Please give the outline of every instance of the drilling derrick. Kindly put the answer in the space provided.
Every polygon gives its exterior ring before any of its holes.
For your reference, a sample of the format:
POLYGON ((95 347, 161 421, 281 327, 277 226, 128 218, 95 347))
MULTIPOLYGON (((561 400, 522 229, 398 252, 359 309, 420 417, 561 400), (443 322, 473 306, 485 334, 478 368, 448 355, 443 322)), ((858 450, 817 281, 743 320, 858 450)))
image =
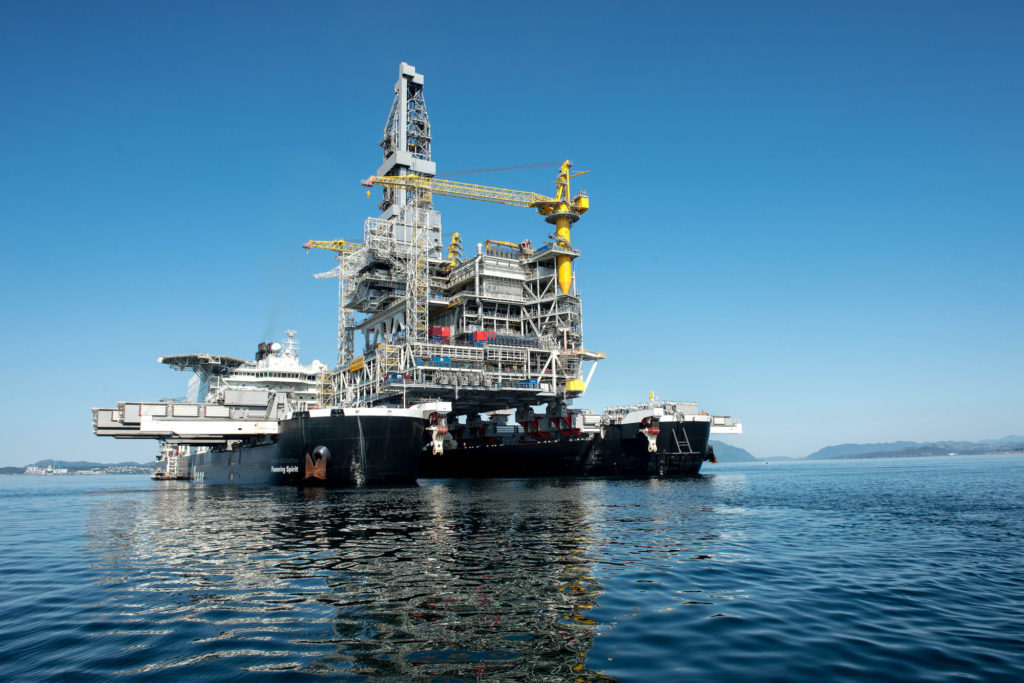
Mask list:
MULTIPOLYGON (((389 256, 388 261, 404 273, 406 282, 404 326, 408 340, 425 341, 428 335, 430 286, 429 261, 441 245, 440 215, 433 209, 429 194, 416 189, 395 188, 385 193, 378 207, 382 212, 379 219, 393 223, 395 239, 405 246, 389 256)), ((423 94, 424 77, 403 61, 399 70, 399 79, 395 86, 395 95, 380 144, 383 150, 383 162, 377 171, 380 176, 398 177, 413 174, 424 177, 433 177, 436 167, 430 156, 431 141, 430 124, 423 94)))

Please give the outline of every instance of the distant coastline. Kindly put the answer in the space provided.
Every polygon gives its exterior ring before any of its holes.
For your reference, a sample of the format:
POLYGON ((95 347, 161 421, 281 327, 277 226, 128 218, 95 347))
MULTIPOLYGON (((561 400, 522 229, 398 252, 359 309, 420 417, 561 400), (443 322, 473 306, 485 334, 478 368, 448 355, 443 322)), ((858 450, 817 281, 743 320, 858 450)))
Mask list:
POLYGON ((55 476, 111 474, 128 474, 151 475, 156 471, 156 463, 139 463, 135 462, 103 463, 84 461, 69 462, 46 459, 27 466, 12 466, 0 467, 0 475, 55 476))
POLYGON ((847 459, 865 459, 903 457, 926 457, 956 455, 960 456, 1002 453, 1024 453, 1024 437, 1012 435, 1000 439, 977 441, 900 442, 857 444, 844 444, 826 447, 805 457, 810 460, 847 459))
MULTIPOLYGON (((805 456, 760 458, 743 448, 719 441, 712 441, 717 461, 725 463, 758 462, 768 460, 798 461, 803 460, 833 460, 982 455, 997 454, 1024 454, 1024 436, 1012 435, 1004 438, 970 442, 962 441, 914 442, 904 441, 880 443, 850 443, 828 446, 805 456)), ((127 474, 152 475, 156 470, 156 462, 146 463, 131 462, 103 463, 84 461, 65 462, 47 459, 31 465, 0 467, 0 475, 30 475, 53 476, 101 474, 127 474)))
POLYGON ((1011 435, 1003 438, 978 441, 957 441, 913 442, 907 441, 876 443, 850 443, 828 446, 805 456, 760 458, 742 448, 716 441, 712 441, 717 459, 721 462, 749 462, 765 460, 826 460, 918 457, 986 455, 991 454, 1024 454, 1024 436, 1011 435))

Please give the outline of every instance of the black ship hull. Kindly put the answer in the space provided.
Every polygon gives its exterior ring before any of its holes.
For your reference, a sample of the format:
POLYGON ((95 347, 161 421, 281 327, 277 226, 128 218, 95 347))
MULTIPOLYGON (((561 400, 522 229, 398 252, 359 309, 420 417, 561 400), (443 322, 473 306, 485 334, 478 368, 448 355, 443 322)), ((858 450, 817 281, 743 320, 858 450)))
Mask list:
POLYGON ((710 422, 687 421, 683 422, 661 422, 656 452, 650 452, 648 439, 639 430, 639 425, 608 425, 599 433, 541 441, 517 441, 515 435, 509 443, 462 447, 435 456, 425 451, 420 466, 420 478, 502 478, 568 476, 670 476, 698 474, 704 461, 712 456, 709 447, 710 422))
POLYGON ((427 451, 423 454, 420 465, 420 478, 481 478, 504 477, 544 477, 577 475, 586 470, 586 461, 593 446, 593 439, 589 437, 578 437, 558 440, 488 445, 459 448, 435 455, 427 451))
POLYGON ((656 452, 649 452, 649 440, 640 431, 640 424, 620 425, 619 444, 628 458, 640 464, 644 474, 664 476, 669 475, 693 475, 698 474, 704 461, 713 459, 713 452, 709 443, 711 421, 662 421, 656 441, 656 452))
POLYGON ((319 417, 298 416, 281 422, 278 435, 268 443, 242 442, 231 449, 215 450, 194 455, 191 464, 191 478, 194 482, 212 484, 259 485, 344 486, 413 484, 418 476, 420 455, 425 438, 425 419, 403 415, 344 415, 335 410, 331 415, 319 417))

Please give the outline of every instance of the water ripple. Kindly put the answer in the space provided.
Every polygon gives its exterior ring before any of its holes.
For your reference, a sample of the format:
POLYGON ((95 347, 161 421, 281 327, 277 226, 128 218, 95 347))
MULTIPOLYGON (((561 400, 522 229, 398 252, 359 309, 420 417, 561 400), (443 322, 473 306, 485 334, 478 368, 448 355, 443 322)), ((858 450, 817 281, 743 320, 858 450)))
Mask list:
POLYGON ((5 679, 234 677, 245 673, 366 680, 425 678, 444 680, 670 680, 973 679, 1012 679, 1024 666, 1023 514, 1016 498, 1024 487, 1018 459, 1005 457, 805 464, 781 467, 722 466, 702 477, 680 480, 430 482, 416 488, 360 490, 236 489, 162 483, 140 487, 138 478, 3 479, 0 503, 9 531, 1 542, 0 673, 5 679))

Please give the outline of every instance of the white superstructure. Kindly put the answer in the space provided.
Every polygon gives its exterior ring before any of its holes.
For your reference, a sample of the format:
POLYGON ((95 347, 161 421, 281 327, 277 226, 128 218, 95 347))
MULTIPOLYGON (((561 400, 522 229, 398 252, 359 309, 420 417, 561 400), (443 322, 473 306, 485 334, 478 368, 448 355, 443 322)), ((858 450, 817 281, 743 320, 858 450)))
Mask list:
POLYGON ((229 405, 237 401, 239 392, 275 393, 287 397, 291 410, 303 410, 316 404, 318 381, 328 366, 317 360, 305 366, 299 360, 299 347, 295 339, 296 331, 286 330, 287 341, 283 344, 277 342, 260 344, 253 362, 231 357, 206 354, 190 354, 160 357, 158 361, 178 370, 191 370, 195 373, 189 382, 187 402, 229 405))
POLYGON ((158 361, 176 370, 192 370, 186 401, 134 402, 119 402, 115 409, 93 409, 94 434, 121 438, 160 439, 161 447, 157 460, 166 462, 162 475, 167 478, 178 478, 179 461, 209 446, 229 445, 231 441, 256 436, 271 437, 278 433, 279 421, 316 406, 319 382, 327 366, 316 359, 309 364, 301 364, 295 330, 286 330, 286 343, 260 343, 253 361, 227 356, 201 353, 159 357, 158 361))

